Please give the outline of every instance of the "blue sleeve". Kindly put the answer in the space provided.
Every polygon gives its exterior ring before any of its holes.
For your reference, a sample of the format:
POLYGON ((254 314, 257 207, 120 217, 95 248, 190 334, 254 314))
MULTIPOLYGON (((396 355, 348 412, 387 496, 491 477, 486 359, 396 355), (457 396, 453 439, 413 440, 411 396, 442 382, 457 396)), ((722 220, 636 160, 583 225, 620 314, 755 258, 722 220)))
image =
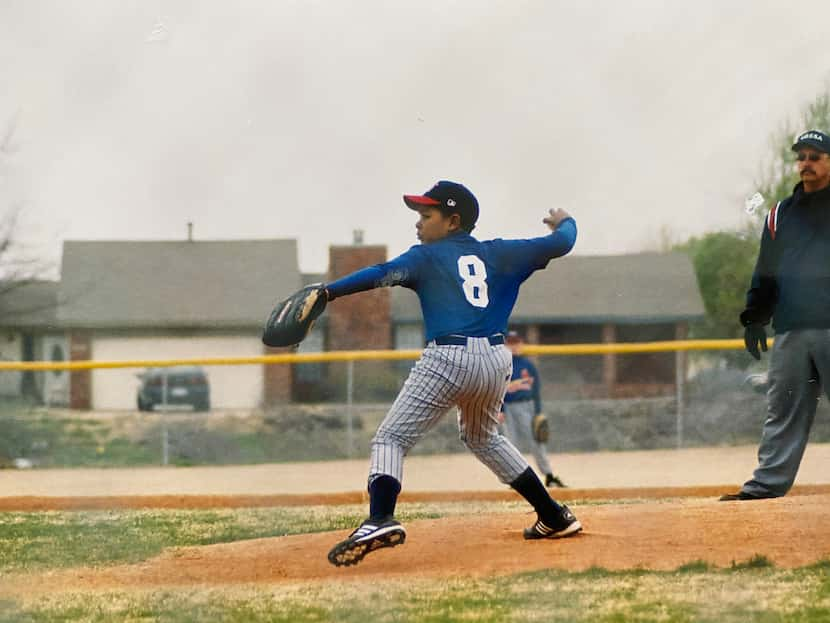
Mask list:
POLYGON ((415 281, 418 254, 417 247, 412 247, 409 251, 387 262, 367 267, 359 270, 334 281, 326 285, 330 301, 340 297, 381 287, 387 287, 399 285, 409 286, 415 281))
POLYGON ((539 247, 537 258, 542 267, 546 266, 549 260, 566 255, 572 250, 575 244, 577 236, 577 228, 576 223, 573 217, 568 217, 559 223, 556 229, 550 234, 546 236, 534 239, 534 243, 539 247))
POLYGON ((561 222, 554 231, 545 236, 527 239, 499 240, 502 251, 502 258, 511 269, 528 274, 536 270, 545 268, 550 260, 567 254, 574 247, 577 235, 576 222, 571 216, 561 222))

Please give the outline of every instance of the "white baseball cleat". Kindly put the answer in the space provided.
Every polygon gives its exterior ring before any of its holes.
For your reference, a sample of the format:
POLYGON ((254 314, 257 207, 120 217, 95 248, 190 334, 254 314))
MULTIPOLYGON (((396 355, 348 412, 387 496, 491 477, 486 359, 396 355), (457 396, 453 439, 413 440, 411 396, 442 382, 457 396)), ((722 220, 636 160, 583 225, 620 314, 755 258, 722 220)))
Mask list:
POLYGON ((382 520, 367 519, 345 540, 334 546, 328 555, 329 562, 336 566, 347 566, 357 564, 369 553, 380 548, 393 547, 404 543, 406 536, 405 528, 398 522, 390 517, 382 520))
POLYGON ((576 518, 567 506, 563 506, 561 514, 554 526, 547 526, 541 519, 537 519, 533 526, 524 530, 523 537, 528 540, 549 538, 551 539, 562 538, 574 535, 582 530, 581 524, 576 518))

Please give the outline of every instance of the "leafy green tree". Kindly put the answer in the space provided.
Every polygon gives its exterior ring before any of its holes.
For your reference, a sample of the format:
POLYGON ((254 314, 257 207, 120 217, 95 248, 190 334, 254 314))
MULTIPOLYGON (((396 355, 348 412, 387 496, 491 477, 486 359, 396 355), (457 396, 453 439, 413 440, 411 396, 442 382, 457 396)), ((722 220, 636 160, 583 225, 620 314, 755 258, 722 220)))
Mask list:
POLYGON ((693 238, 676 248, 686 252, 692 260, 706 313, 706 318, 690 327, 690 337, 710 339, 730 339, 742 336, 742 329, 738 323, 737 318, 745 303, 745 296, 753 270, 758 250, 758 243, 755 235, 748 232, 716 232, 693 238))
MULTIPOLYGON (((786 122, 771 136, 772 158, 762 168, 761 177, 756 186, 766 200, 765 205, 770 206, 790 195, 793 188, 799 180, 794 164, 794 155, 791 148, 795 137, 802 132, 813 129, 830 132, 830 84, 825 91, 819 95, 803 109, 797 125, 792 122, 786 122)), ((767 214, 763 209, 755 213, 759 221, 767 214)))

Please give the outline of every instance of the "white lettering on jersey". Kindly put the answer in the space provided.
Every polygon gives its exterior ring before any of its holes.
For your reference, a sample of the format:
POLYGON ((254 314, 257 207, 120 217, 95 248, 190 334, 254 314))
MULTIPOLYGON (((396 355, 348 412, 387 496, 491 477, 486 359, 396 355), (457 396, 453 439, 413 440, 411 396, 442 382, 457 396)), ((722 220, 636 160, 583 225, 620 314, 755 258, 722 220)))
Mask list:
POLYGON ((462 285, 465 297, 472 306, 484 308, 488 306, 489 302, 487 282, 486 281, 487 276, 485 264, 480 258, 474 255, 465 255, 459 257, 457 263, 459 274, 463 281, 462 285))

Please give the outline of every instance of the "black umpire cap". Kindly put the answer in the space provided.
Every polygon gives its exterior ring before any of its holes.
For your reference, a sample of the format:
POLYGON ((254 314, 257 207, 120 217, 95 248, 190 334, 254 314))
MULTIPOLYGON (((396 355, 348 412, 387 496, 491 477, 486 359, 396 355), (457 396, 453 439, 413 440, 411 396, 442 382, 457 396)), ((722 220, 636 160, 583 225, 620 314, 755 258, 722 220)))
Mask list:
POLYGON ((479 215, 479 209, 478 202, 473 193, 462 184, 445 180, 440 180, 429 190, 422 195, 404 195, 403 199, 407 206, 414 210, 425 208, 437 208, 447 215, 455 213, 459 214, 461 228, 469 232, 473 230, 479 215))
POLYGON ((809 130, 799 135, 792 146, 792 150, 796 151, 801 148, 806 147, 810 147, 822 152, 830 154, 830 136, 818 130, 809 130))

